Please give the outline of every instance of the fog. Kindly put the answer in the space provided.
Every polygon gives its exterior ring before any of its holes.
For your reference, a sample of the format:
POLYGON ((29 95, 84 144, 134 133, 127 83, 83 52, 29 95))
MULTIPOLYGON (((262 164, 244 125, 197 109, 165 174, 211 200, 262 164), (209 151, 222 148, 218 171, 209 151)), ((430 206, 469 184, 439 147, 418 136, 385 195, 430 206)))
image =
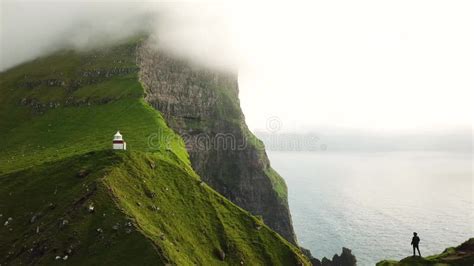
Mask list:
POLYGON ((52 52, 56 50, 68 48, 77 49, 85 49, 102 45, 128 37, 140 31, 148 30, 146 17, 138 16, 139 12, 143 15, 145 10, 132 4, 123 4, 116 5, 109 2, 91 3, 83 3, 72 1, 57 2, 35 1, 2 1, 1 34, 1 69, 6 69, 21 63, 52 52))
POLYGON ((2 1, 1 11, 1 31, 0 70, 4 70, 21 63, 61 49, 71 49, 82 50, 103 46, 141 34, 151 35, 156 48, 164 49, 178 56, 190 59, 206 66, 227 71, 236 71, 237 65, 234 60, 235 52, 231 52, 230 31, 227 26, 228 21, 220 16, 226 16, 226 3, 179 2, 175 3, 164 1, 117 2, 109 0, 96 2, 68 0, 64 1, 2 1))
POLYGON ((311 131, 316 128, 362 129, 375 132, 432 131, 456 128, 472 128, 472 96, 474 65, 474 23, 473 18, 474 4, 470 1, 406 0, 398 1, 144 1, 137 2, 91 1, 15 1, 3 0, 1 4, 1 30, 0 69, 4 70, 24 62, 60 49, 87 49, 111 43, 141 33, 152 35, 157 48, 211 68, 239 73, 240 95, 247 122, 252 130, 265 130, 269 120, 276 119, 282 123, 281 131, 311 131))
POLYGON ((406 151, 415 152, 419 151, 428 152, 452 152, 461 153, 465 156, 472 158, 472 128, 460 128, 443 130, 439 129, 421 132, 420 131, 406 132, 377 132, 362 130, 338 129, 325 127, 318 130, 314 128, 312 132, 300 133, 284 133, 261 131, 255 131, 256 135, 265 143, 265 149, 268 151, 297 151, 326 152, 389 152, 406 151))

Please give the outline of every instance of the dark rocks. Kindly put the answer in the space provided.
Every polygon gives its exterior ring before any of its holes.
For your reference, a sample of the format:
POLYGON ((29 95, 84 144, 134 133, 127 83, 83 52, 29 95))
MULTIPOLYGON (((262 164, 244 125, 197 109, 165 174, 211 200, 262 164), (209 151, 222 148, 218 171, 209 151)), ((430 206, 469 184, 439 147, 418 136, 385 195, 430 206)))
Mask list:
POLYGON ((31 107, 32 114, 44 114, 49 109, 54 109, 63 106, 85 106, 105 104, 115 99, 104 97, 97 99, 89 98, 85 99, 75 96, 73 93, 82 87, 99 83, 115 76, 124 76, 129 74, 138 72, 138 67, 113 67, 105 69, 99 69, 83 70, 80 74, 79 78, 64 80, 61 72, 57 78, 34 80, 27 76, 23 77, 26 79, 16 84, 20 88, 26 88, 30 90, 36 90, 47 91, 54 87, 62 87, 68 95, 64 96, 66 100, 60 101, 53 101, 45 102, 40 99, 33 96, 22 98, 18 103, 19 105, 31 107))
POLYGON ((9 226, 7 225, 12 224, 10 223, 14 220, 12 219, 14 218, 10 217, 4 222, 4 226, 9 226))
POLYGON ((82 71, 80 75, 85 78, 109 78, 115 76, 122 76, 130 74, 138 71, 138 68, 134 67, 112 67, 114 68, 102 69, 98 69, 92 70, 82 71))
POLYGON ((214 249, 216 250, 214 252, 216 256, 219 260, 224 261, 226 256, 225 252, 223 250, 219 249, 214 249))
POLYGON ((86 169, 81 169, 76 175, 77 177, 82 178, 83 178, 89 175, 91 173, 86 169))
POLYGON ((155 198, 156 197, 156 193, 152 191, 146 187, 144 187, 144 192, 147 197, 151 199, 155 198))
POLYGON ((323 257, 321 261, 316 258, 313 257, 311 253, 308 249, 302 248, 300 246, 300 248, 305 256, 309 258, 313 266, 355 266, 357 261, 356 262, 356 258, 352 253, 350 249, 344 247, 343 246, 341 255, 335 254, 331 260, 325 257, 323 257))
POLYGON ((155 211, 155 212, 160 210, 160 208, 154 205, 150 205, 149 207, 148 205, 149 210, 154 211, 155 211))
POLYGON ((324 266, 332 266, 332 264, 331 260, 330 260, 325 257, 324 256, 321 262, 321 265, 324 266))
POLYGON ((69 221, 65 219, 62 219, 59 224, 59 228, 62 228, 68 225, 69 223, 69 221))
POLYGON ((343 247, 342 250, 342 252, 340 256, 336 254, 333 257, 332 261, 333 265, 352 266, 356 265, 356 258, 352 253, 350 249, 343 247))

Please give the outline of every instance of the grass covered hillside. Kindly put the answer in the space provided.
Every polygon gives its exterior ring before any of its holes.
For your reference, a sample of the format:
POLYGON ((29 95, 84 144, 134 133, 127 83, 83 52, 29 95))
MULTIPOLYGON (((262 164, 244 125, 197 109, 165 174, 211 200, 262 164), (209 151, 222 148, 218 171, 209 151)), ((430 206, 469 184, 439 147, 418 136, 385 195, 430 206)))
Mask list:
POLYGON ((0 79, 0 135, 0 173, 27 167, 47 161, 53 161, 69 156, 95 150, 110 149, 112 136, 118 129, 122 132, 131 150, 150 151, 162 151, 168 148, 182 160, 187 161, 187 156, 179 138, 168 128, 159 113, 145 103, 143 99, 143 90, 137 78, 138 69, 135 64, 134 52, 136 44, 134 42, 112 48, 80 53, 69 51, 63 52, 22 65, 1 74, 0 79))
POLYGON ((309 263, 299 250, 269 228, 260 220, 232 203, 203 183, 191 167, 183 141, 168 127, 162 116, 145 102, 143 89, 137 77, 138 69, 135 63, 136 40, 124 44, 92 51, 80 52, 65 51, 21 65, 0 74, 0 193, 0 265, 34 264, 49 265, 62 264, 87 265, 162 265, 166 264, 187 265, 296 265, 309 263), (128 151, 111 151, 111 139, 119 129, 127 142, 128 151))

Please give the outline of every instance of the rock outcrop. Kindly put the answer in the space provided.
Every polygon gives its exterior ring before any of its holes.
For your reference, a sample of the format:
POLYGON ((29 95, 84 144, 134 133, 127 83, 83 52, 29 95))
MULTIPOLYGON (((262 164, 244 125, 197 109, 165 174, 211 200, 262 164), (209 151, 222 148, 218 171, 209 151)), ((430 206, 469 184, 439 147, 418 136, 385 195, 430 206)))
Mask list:
POLYGON ((173 58, 152 48, 145 42, 139 47, 137 56, 140 79, 145 88, 147 94, 145 98, 153 107, 161 112, 170 126, 183 137, 194 169, 203 179, 207 183, 234 203, 255 215, 262 217, 265 223, 292 243, 296 243, 296 239, 293 229, 287 201, 287 192, 285 182, 271 167, 262 143, 247 128, 238 98, 238 84, 236 75, 219 73, 191 65, 187 62, 173 58))
POLYGON ((331 260, 325 257, 324 257, 320 260, 316 258, 314 258, 309 250, 302 248, 301 248, 304 254, 309 258, 312 265, 315 266, 355 266, 357 265, 357 261, 355 256, 353 255, 351 250, 347 248, 343 247, 341 255, 335 254, 331 260))
POLYGON ((470 266, 474 265, 474 238, 470 238, 470 239, 460 245, 456 247, 452 247, 445 249, 442 253, 426 257, 412 256, 407 257, 399 261, 391 260, 387 260, 381 261, 376 264, 378 266, 397 266, 420 265, 447 265, 466 266, 470 266))

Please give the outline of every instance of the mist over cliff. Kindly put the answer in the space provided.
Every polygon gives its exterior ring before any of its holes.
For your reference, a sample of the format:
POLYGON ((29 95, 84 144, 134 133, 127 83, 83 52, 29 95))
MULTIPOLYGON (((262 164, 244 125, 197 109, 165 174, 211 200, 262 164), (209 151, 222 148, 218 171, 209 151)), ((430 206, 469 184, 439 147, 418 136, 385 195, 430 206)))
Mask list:
POLYGON ((0 71, 4 70, 26 61, 63 49, 85 50, 110 45, 133 36, 143 34, 154 36, 154 43, 155 47, 212 67, 231 70, 235 69, 234 58, 235 54, 229 51, 231 44, 229 35, 230 26, 222 17, 230 15, 225 2, 206 3, 197 1, 180 2, 154 1, 126 2, 117 2, 108 0, 99 2, 70 0, 64 1, 2 1, 0 65, 0 71))
POLYGON ((1 46, 1 69, 5 69, 55 50, 67 48, 82 49, 103 45, 137 34, 153 35, 155 47, 174 55, 214 69, 238 72, 242 106, 251 129, 261 127, 270 116, 277 116, 289 127, 330 127, 393 130, 420 130, 464 126, 471 126, 470 107, 473 65, 470 50, 473 38, 465 32, 471 32, 470 1, 410 1, 384 2, 367 0, 356 2, 351 1, 329 2, 300 0, 296 4, 289 1, 164 1, 115 2, 109 0, 97 2, 75 1, 8 1, 2 1, 1 46))

